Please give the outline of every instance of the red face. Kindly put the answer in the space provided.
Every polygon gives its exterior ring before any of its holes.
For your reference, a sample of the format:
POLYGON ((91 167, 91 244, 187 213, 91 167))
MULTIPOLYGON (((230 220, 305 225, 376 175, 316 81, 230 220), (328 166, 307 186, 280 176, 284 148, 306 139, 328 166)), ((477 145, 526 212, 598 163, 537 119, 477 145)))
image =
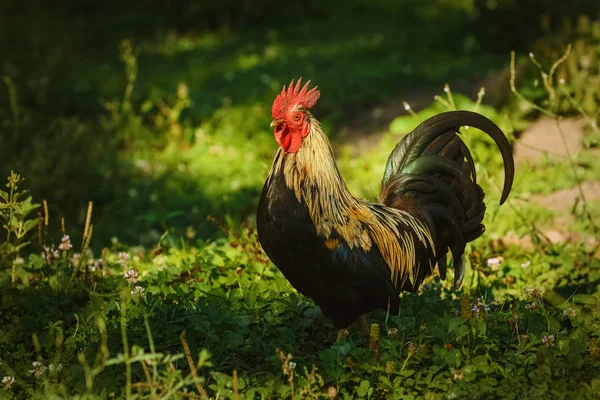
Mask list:
POLYGON ((302 142, 302 139, 308 135, 310 128, 309 123, 304 112, 294 109, 284 115, 286 116, 281 119, 274 119, 270 126, 274 126, 274 135, 277 142, 283 150, 289 153, 294 153, 299 150, 302 142))

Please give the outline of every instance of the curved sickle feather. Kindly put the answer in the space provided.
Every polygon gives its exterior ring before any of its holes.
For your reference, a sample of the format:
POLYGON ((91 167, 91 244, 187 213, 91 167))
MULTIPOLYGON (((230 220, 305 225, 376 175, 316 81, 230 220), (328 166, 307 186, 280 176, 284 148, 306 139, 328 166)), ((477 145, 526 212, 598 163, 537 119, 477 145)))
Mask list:
POLYGON ((422 146, 426 146, 438 136, 442 135, 450 130, 458 131, 463 126, 473 127, 482 131, 492 138, 498 147, 503 159, 505 177, 503 189, 500 201, 500 206, 505 202, 512 188, 515 170, 511 146, 501 129, 494 123, 483 115, 469 111, 450 111, 439 114, 424 121, 411 132, 412 140, 403 140, 396 147, 389 158, 384 177, 384 182, 388 179, 416 158, 421 156, 422 146), (394 157, 395 152, 403 152, 403 156, 400 160, 394 157))

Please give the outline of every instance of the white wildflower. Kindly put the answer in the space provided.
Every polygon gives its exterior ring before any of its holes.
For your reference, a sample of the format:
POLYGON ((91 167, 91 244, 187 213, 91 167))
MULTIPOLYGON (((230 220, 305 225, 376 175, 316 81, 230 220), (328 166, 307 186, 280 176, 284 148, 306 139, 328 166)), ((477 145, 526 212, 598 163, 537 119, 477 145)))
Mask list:
POLYGON ((55 248, 44 247, 43 255, 48 263, 52 262, 54 260, 59 258, 59 254, 58 250, 54 249, 55 248))
POLYGON ((527 261, 523 263, 522 262, 520 266, 523 268, 528 268, 531 264, 531 262, 529 261, 527 261))
POLYGON ((61 240, 61 244, 58 247, 59 249, 63 251, 67 251, 71 249, 73 247, 71 243, 70 244, 70 239, 69 235, 64 234, 61 240))
POLYGON ((573 309, 569 307, 563 311, 563 315, 567 317, 575 317, 577 314, 576 310, 573 309))
POLYGON ((497 266, 503 261, 503 258, 501 257, 494 257, 487 260, 487 265, 488 267, 497 266))
POLYGON ((101 270, 104 266, 104 260, 100 258, 100 259, 95 260, 90 266, 90 270, 95 272, 96 271, 101 270))
POLYGON ((14 265, 21 265, 25 263, 25 261, 22 257, 18 256, 14 259, 13 264, 14 265))
POLYGON ((553 347, 554 345, 553 343, 555 339, 555 336, 553 335, 547 335, 542 338, 542 342, 548 347, 553 347))
POLYGON ((139 299, 140 299, 143 297, 145 290, 145 288, 141 286, 135 286, 133 290, 131 290, 131 294, 134 298, 139 299))
POLYGON ((136 270, 132 269, 129 270, 124 273, 125 280, 126 279, 130 284, 137 283, 138 273, 136 270))
POLYGON ((296 363, 292 361, 290 361, 288 365, 290 370, 294 370, 296 367, 296 363))
POLYGON ((541 298, 542 293, 540 289, 537 287, 533 287, 527 286, 523 291, 527 298, 530 298, 537 299, 541 298))
POLYGON ((14 376, 4 376, 1 381, 1 382, 7 390, 8 389, 12 388, 15 382, 15 380, 14 376))
POLYGON ((131 258, 130 254, 126 252, 119 252, 117 256, 117 262, 123 266, 125 266, 127 265, 127 261, 131 258))
POLYGON ((52 372, 60 372, 63 368, 63 367, 62 363, 58 363, 56 366, 52 363, 50 363, 48 367, 49 371, 52 372))
POLYGON ((47 369, 48 368, 38 361, 33 361, 32 364, 33 369, 28 371, 31 373, 36 377, 40 377, 44 375, 47 369))

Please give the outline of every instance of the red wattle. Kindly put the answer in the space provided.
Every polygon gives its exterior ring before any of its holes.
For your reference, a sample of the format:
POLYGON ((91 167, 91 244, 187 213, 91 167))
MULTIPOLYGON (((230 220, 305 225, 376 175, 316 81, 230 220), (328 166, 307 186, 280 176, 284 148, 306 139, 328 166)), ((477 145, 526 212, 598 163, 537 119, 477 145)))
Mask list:
POLYGON ((274 137, 281 148, 285 151, 289 153, 293 153, 297 152, 300 148, 302 141, 302 134, 299 132, 291 132, 287 129, 276 129, 274 133, 274 137))

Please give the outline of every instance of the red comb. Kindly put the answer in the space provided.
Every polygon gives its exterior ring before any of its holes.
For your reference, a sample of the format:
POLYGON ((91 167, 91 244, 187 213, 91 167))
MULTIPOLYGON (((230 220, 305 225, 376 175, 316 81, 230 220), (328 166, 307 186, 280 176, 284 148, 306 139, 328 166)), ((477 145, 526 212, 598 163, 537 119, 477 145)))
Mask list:
POLYGON ((301 84, 302 78, 300 78, 294 87, 294 80, 292 80, 287 89, 284 84, 282 91, 276 98, 272 106, 272 116, 276 119, 280 119, 284 117, 287 110, 294 105, 300 105, 306 109, 312 108, 319 98, 320 94, 316 87, 308 90, 310 79, 301 89, 301 84))

